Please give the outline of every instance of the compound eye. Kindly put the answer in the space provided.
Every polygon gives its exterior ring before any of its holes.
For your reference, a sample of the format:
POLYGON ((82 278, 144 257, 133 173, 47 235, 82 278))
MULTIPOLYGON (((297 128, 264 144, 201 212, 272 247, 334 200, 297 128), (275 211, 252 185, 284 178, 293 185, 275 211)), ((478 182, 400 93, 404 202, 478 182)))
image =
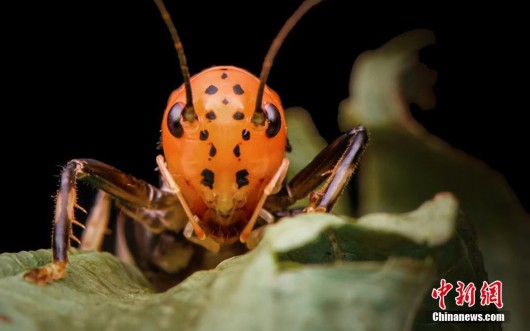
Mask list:
POLYGON ((280 113, 276 106, 270 103, 266 103, 264 106, 264 109, 267 116, 268 122, 268 126, 266 130, 266 133, 267 137, 271 138, 277 135, 280 130, 281 126, 281 118, 280 113))
POLYGON ((183 132, 183 128, 181 122, 181 118, 182 112, 185 106, 182 102, 178 102, 173 105, 169 111, 167 119, 167 123, 169 130, 174 137, 179 138, 182 136, 183 132))

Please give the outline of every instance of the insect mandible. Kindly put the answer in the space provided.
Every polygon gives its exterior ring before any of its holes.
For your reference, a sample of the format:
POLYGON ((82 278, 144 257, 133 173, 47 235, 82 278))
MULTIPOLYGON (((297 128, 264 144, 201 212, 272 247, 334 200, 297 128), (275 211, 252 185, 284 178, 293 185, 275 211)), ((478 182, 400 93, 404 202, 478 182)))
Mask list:
POLYGON ((144 271, 155 270, 183 277, 191 271, 214 265, 224 258, 252 248, 260 241, 265 225, 274 222, 283 216, 304 212, 329 212, 347 184, 368 142, 367 130, 361 126, 349 130, 324 149, 289 182, 285 181, 289 161, 284 156, 288 143, 284 112, 279 96, 265 84, 275 56, 284 39, 300 18, 321 0, 305 0, 284 25, 273 42, 265 58, 259 78, 245 70, 232 66, 214 66, 190 77, 182 45, 176 29, 162 0, 154 0, 169 30, 177 52, 184 83, 171 94, 162 121, 162 140, 163 154, 156 158, 161 180, 160 188, 128 175, 113 167, 92 159, 74 159, 67 163, 62 172, 56 203, 53 236, 53 260, 50 264, 28 271, 24 276, 26 280, 43 284, 65 277, 71 239, 78 240, 72 233, 72 224, 82 225, 75 219, 77 181, 88 182, 100 190, 81 243, 82 248, 99 248, 108 222, 110 201, 114 201, 120 211, 116 249, 119 257, 137 263, 144 271), (309 205, 303 209, 289 209, 296 201, 309 196, 309 205), (134 224, 128 231, 124 224, 134 224), (136 221, 125 223, 126 217, 136 221))

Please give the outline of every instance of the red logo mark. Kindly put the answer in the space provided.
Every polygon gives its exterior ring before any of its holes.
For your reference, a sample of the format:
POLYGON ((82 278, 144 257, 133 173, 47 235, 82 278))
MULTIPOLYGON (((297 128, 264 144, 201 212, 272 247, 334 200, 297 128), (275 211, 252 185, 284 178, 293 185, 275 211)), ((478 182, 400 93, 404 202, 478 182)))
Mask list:
POLYGON ((441 279, 439 288, 434 288, 432 291, 431 295, 433 299, 439 299, 439 307, 444 310, 446 309, 445 302, 444 298, 449 292, 453 287, 453 285, 449 283, 448 282, 447 284, 445 279, 441 279))
POLYGON ((497 280, 489 284, 485 281, 484 281, 480 291, 481 305, 484 306, 494 304, 499 308, 503 308, 502 293, 502 282, 497 280))
POLYGON ((470 282, 467 286, 463 286, 465 285, 462 281, 457 281, 458 288, 457 286, 456 290, 458 294, 458 295, 455 299, 456 304, 463 307, 464 303, 468 303, 469 308, 470 307, 474 306, 475 302, 475 296, 476 288, 474 284, 475 283, 470 282))

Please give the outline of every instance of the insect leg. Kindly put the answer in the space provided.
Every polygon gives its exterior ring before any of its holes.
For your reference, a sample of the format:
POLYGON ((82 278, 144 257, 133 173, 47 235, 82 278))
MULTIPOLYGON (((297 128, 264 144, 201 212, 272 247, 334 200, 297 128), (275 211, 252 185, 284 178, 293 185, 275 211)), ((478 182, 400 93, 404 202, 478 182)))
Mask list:
MULTIPOLYGON (((195 234, 200 240, 206 240, 206 235, 203 229, 198 224, 199 219, 191 210, 188 205, 179 187, 174 180, 168 169, 164 158, 162 155, 158 155, 156 159, 161 175, 161 176, 165 183, 171 190, 179 200, 183 208, 185 213, 188 217, 190 226, 192 227, 195 234)), ((185 231, 185 236, 189 238, 186 229, 185 231)))
POLYGON ((98 191, 98 193, 95 202, 85 223, 85 229, 82 235, 80 249, 85 250, 101 250, 105 233, 106 233, 108 224, 110 217, 110 213, 111 203, 110 198, 104 191, 98 191))
POLYGON ((281 213, 298 200, 310 195, 310 205, 304 210, 308 212, 317 211, 329 211, 333 206, 348 182, 368 142, 368 135, 366 130, 363 126, 359 126, 350 130, 338 138, 324 149, 303 169, 276 195, 269 197, 266 207, 269 211, 275 214, 281 213), (322 189, 316 189, 323 184, 322 189))
POLYGON ((245 243, 249 240, 255 224, 262 208, 268 196, 275 193, 279 191, 282 183, 287 173, 289 162, 288 158, 284 158, 280 167, 265 188, 260 199, 252 216, 243 230, 240 235, 240 242, 245 243))
POLYGON ((122 261, 130 264, 135 266, 135 260, 128 246, 125 231, 126 233, 126 215, 120 211, 117 218, 116 235, 116 243, 115 252, 117 257, 122 261))
POLYGON ((78 180, 90 183, 97 188, 104 191, 119 202, 125 206, 135 208, 143 208, 151 210, 168 210, 178 204, 178 200, 173 194, 162 191, 143 181, 128 175, 113 167, 92 159, 76 159, 69 162, 62 171, 60 186, 57 197, 54 221, 53 240, 53 262, 48 265, 28 271, 24 276, 25 280, 41 284, 49 283, 56 279, 63 278, 66 274, 66 266, 68 262, 68 251, 72 235, 71 224, 75 222, 74 207, 76 203, 76 181, 78 180))
POLYGON ((368 135, 364 127, 357 127, 346 134, 348 143, 348 146, 336 164, 321 190, 315 191, 310 193, 310 203, 305 212, 326 212, 331 210, 346 186, 357 165, 368 142, 368 135))

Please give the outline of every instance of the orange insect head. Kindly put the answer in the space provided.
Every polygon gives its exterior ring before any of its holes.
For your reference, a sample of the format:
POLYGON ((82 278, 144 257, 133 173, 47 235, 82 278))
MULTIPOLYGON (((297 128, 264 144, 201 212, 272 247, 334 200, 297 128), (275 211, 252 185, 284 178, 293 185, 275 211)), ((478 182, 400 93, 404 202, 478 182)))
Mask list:
POLYGON ((159 9, 173 39, 184 81, 184 85, 171 94, 162 124, 162 143, 167 162, 167 171, 163 171, 170 179, 178 196, 199 239, 205 239, 206 235, 219 243, 229 243, 240 239, 243 243, 247 240, 266 198, 283 178, 289 162, 283 159, 287 137, 287 131, 283 109, 278 95, 265 85, 275 57, 279 48, 290 31, 304 14, 322 0, 305 0, 284 25, 274 40, 265 58, 259 79, 245 70, 229 66, 213 67, 191 77, 179 35, 162 0, 154 0, 159 9))
POLYGON ((270 180, 281 164, 286 146, 287 131, 283 109, 278 95, 268 87, 264 89, 262 104, 267 121, 263 126, 252 123, 258 89, 260 81, 257 77, 242 69, 229 66, 221 66, 205 70, 191 78, 191 87, 196 120, 188 122, 182 116, 187 100, 184 86, 173 92, 169 99, 162 125, 162 143, 169 171, 182 192, 191 210, 199 217, 201 226, 207 234, 221 241, 237 240, 239 234, 253 213, 264 187, 270 180))

